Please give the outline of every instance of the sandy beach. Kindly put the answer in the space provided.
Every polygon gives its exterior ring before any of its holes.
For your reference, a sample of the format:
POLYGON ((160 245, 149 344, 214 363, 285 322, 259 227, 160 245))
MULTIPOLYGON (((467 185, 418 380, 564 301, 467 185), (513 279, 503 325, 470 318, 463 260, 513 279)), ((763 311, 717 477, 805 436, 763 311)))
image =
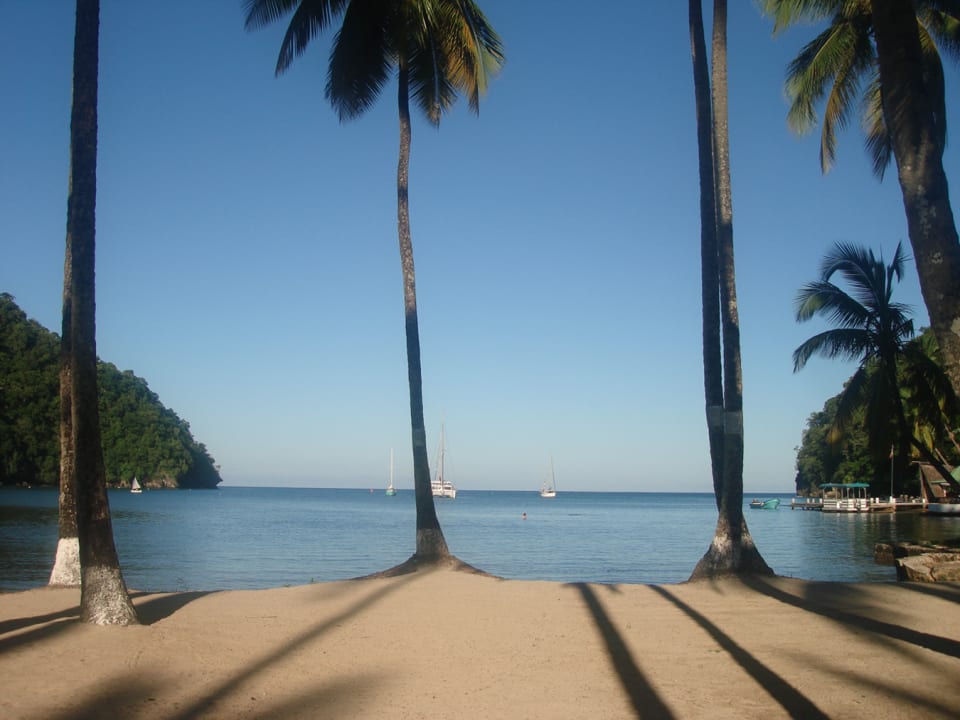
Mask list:
POLYGON ((268 590, 203 593, 133 594, 143 625, 125 628, 85 626, 77 622, 79 590, 46 588, 0 595, 0 718, 54 720, 70 718, 551 718, 956 718, 960 712, 960 585, 814 583, 786 578, 673 585, 593 585, 504 580, 441 569, 393 578, 334 582, 268 590))

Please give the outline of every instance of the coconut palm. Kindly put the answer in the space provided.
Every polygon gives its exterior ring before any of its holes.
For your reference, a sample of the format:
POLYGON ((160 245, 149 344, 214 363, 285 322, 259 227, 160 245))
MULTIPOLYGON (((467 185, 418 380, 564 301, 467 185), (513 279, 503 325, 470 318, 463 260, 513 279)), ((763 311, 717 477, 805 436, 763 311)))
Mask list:
POLYGON ((310 40, 330 27, 336 17, 343 16, 342 24, 332 43, 325 94, 342 121, 358 117, 374 104, 394 68, 397 76, 400 141, 397 183, 399 244, 403 277, 407 357, 417 518, 415 553, 408 563, 434 562, 451 557, 435 511, 431 487, 422 396, 422 381, 414 267, 408 204, 408 173, 411 136, 410 102, 411 98, 428 121, 437 127, 443 113, 449 110, 461 92, 467 95, 470 108, 476 113, 490 78, 504 61, 501 41, 473 0, 245 0, 247 29, 259 28, 292 13, 276 66, 276 74, 282 74, 305 50, 310 40))
POLYGON ((943 365, 956 394, 960 395, 960 245, 952 212, 942 158, 946 135, 945 94, 940 49, 956 55, 960 46, 960 5, 948 0, 758 0, 763 11, 775 19, 775 33, 800 22, 829 20, 828 27, 806 46, 790 65, 786 87, 792 104, 788 117, 791 127, 802 133, 815 125, 817 103, 824 102, 820 161, 825 172, 835 159, 836 131, 846 125, 856 100, 862 100, 863 122, 875 172, 881 177, 892 156, 896 160, 910 238, 924 300, 940 348, 943 365))
POLYGON ((108 501, 99 423, 95 330, 95 234, 99 25, 99 0, 77 0, 72 109, 70 129, 70 169, 63 296, 61 400, 67 404, 61 415, 61 438, 66 440, 61 456, 63 483, 61 515, 75 511, 68 505, 72 490, 74 496, 81 577, 81 620, 87 623, 129 625, 138 622, 123 579, 114 542, 108 501))
POLYGON ((894 283, 902 278, 907 259, 899 243, 889 265, 871 251, 851 244, 839 243, 822 260, 819 279, 806 285, 799 291, 796 301, 796 320, 803 323, 819 315, 836 326, 807 339, 793 353, 794 371, 799 372, 814 355, 858 361, 859 365, 840 396, 835 419, 827 440, 835 443, 843 436, 858 407, 865 407, 869 440, 874 456, 881 456, 891 445, 904 454, 911 445, 924 459, 940 467, 942 472, 949 475, 930 447, 919 439, 914 431, 918 421, 908 422, 903 395, 906 387, 912 388, 912 412, 923 418, 925 424, 942 431, 945 408, 955 411, 955 398, 942 370, 926 356, 918 343, 912 342, 914 327, 908 307, 893 300, 894 283), (831 280, 838 274, 850 288, 849 293, 831 280), (948 405, 937 399, 948 397, 948 405))
MULTIPOLYGON (((761 0, 762 9, 775 19, 775 34, 801 20, 829 19, 829 25, 812 40, 788 66, 785 88, 790 104, 787 116, 788 126, 799 135, 809 133, 817 125, 819 104, 824 107, 820 143, 820 158, 822 171, 827 174, 836 161, 837 131, 845 128, 858 103, 861 114, 861 124, 866 135, 866 147, 871 157, 875 173, 881 180, 892 159, 893 148, 883 113, 881 87, 870 0, 824 1, 813 6, 792 0, 761 0)), ((954 56, 960 51, 960 23, 947 13, 934 7, 937 3, 919 2, 916 8, 922 55, 924 80, 933 104, 937 143, 942 150, 946 141, 946 114, 943 66, 940 53, 941 48, 954 56)))
POLYGON ((748 531, 743 513, 743 456, 742 377, 733 247, 732 202, 729 161, 726 56, 726 0, 715 0, 713 14, 712 77, 708 74, 702 15, 701 0, 689 0, 689 11, 697 121, 701 201, 701 263, 705 397, 714 489, 718 508, 718 521, 713 542, 692 573, 691 580, 725 575, 773 574, 758 552, 748 531))

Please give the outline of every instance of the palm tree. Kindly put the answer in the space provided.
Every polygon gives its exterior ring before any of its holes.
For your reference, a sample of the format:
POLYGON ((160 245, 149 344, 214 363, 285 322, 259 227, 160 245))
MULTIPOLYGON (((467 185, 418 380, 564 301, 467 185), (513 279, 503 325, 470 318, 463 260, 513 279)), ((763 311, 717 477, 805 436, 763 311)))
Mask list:
POLYGON ((875 173, 881 177, 892 156, 896 160, 910 238, 924 300, 940 349, 943 365, 956 394, 960 396, 960 244, 951 208, 942 158, 946 135, 945 93, 940 48, 956 54, 960 47, 960 9, 955 2, 937 0, 760 0, 761 10, 775 18, 774 33, 802 21, 830 20, 828 27, 801 51, 788 70, 787 92, 792 104, 787 118, 794 131, 805 132, 816 123, 816 105, 825 98, 821 139, 821 166, 827 172, 835 157, 836 131, 847 123, 854 101, 863 99, 863 120, 875 173))
POLYGON ((715 0, 713 14, 712 77, 708 78, 702 12, 700 0, 689 0, 689 12, 697 119, 701 200, 701 263, 705 396, 714 488, 718 509, 718 522, 711 545, 692 573, 691 579, 711 578, 726 575, 773 574, 756 548, 743 517, 743 456, 742 375, 733 247, 732 204, 729 158, 726 57, 726 0, 715 0))
MULTIPOLYGON (((106 485, 99 423, 95 328, 95 234, 99 28, 99 0, 77 0, 72 110, 70 136, 70 173, 65 257, 61 362, 69 367, 61 370, 61 381, 68 385, 60 390, 69 407, 69 416, 61 415, 61 421, 70 426, 61 430, 61 437, 68 436, 68 442, 62 453, 62 476, 68 486, 63 496, 69 498, 69 486, 75 484, 76 513, 81 575, 81 620, 93 624, 135 625, 138 620, 124 583, 114 543, 106 485)), ((62 507, 61 514, 71 512, 70 507, 62 507)))
POLYGON ((843 436, 858 407, 865 407, 869 440, 874 456, 882 455, 891 445, 899 449, 901 459, 911 445, 926 461, 933 463, 949 479, 949 473, 930 447, 919 439, 914 429, 919 420, 908 422, 903 395, 904 386, 912 388, 912 411, 926 425, 943 433, 944 412, 955 412, 955 398, 942 370, 925 355, 920 344, 913 342, 914 330, 908 307, 892 300, 894 281, 901 280, 907 260, 899 243, 889 266, 871 251, 849 244, 839 243, 823 259, 819 280, 807 284, 797 293, 796 320, 801 323, 820 315, 837 326, 817 334, 802 343, 793 353, 794 372, 801 370, 813 355, 859 361, 859 367, 847 383, 839 399, 836 416, 826 439, 834 443, 843 436), (849 293, 832 281, 833 275, 840 275, 852 289, 849 293))
POLYGON ((410 102, 412 98, 430 124, 438 127, 442 114, 450 109, 461 91, 467 95, 470 108, 478 113, 480 95, 486 92, 489 79, 504 62, 501 41, 473 0, 245 0, 247 29, 260 28, 292 12, 275 71, 281 75, 306 48, 310 40, 327 29, 340 14, 344 19, 334 40, 329 63, 325 94, 342 121, 360 116, 376 101, 393 68, 397 69, 400 142, 397 182, 398 230, 404 292, 405 322, 417 520, 415 553, 402 569, 414 568, 420 563, 433 563, 451 558, 437 517, 431 487, 422 396, 422 379, 414 265, 408 206, 408 173, 411 136, 410 102))

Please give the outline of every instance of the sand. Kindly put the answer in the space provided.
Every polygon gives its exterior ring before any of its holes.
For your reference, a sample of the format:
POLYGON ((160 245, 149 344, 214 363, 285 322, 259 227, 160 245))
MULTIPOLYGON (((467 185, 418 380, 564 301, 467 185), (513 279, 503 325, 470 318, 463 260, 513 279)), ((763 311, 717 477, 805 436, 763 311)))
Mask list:
POLYGON ((817 583, 785 578, 672 585, 600 585, 501 580, 444 569, 394 578, 334 582, 268 590, 133 595, 144 625, 124 628, 87 626, 77 622, 79 591, 44 588, 0 595, 0 717, 7 719, 116 718, 430 718, 819 718, 960 718, 960 585, 817 583))

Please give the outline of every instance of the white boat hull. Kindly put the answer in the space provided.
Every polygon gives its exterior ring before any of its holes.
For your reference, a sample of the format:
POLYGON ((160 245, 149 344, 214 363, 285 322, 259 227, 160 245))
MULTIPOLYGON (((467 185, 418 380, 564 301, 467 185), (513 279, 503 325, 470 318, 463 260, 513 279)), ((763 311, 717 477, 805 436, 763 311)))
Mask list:
POLYGON ((432 484, 432 495, 435 497, 454 499, 456 498, 457 491, 454 485, 448 481, 438 482, 434 481, 432 484))
POLYGON ((926 514, 943 515, 960 515, 960 503, 928 503, 926 506, 926 514))

